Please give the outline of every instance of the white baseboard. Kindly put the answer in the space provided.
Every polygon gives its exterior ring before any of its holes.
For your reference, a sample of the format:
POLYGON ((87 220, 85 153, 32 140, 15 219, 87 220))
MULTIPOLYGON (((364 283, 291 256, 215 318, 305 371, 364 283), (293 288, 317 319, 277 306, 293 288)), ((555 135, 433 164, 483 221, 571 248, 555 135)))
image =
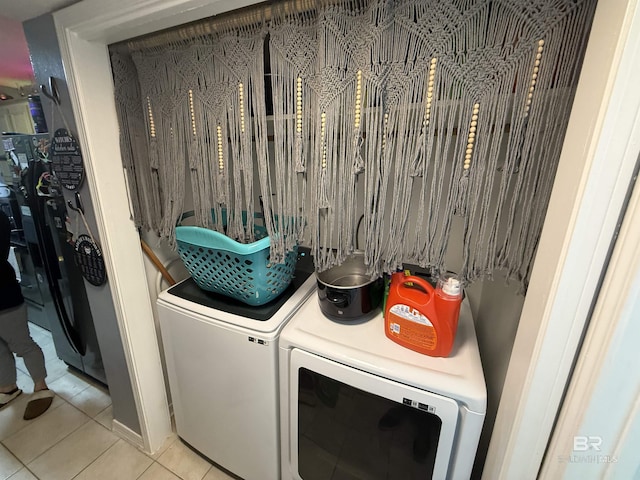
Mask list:
POLYGON ((117 435, 138 448, 143 451, 145 451, 143 437, 139 434, 135 432, 128 427, 118 421, 114 419, 112 423, 112 431, 117 435))

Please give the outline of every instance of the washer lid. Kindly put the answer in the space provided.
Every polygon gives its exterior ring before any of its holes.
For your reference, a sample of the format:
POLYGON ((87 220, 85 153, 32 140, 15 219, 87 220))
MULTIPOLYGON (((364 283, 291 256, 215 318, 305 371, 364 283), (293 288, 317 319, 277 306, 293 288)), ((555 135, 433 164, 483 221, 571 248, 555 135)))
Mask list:
POLYGON ((277 313, 310 276, 309 272, 300 272, 296 271, 294 277, 289 285, 280 295, 264 305, 254 306, 249 305, 234 298, 227 297, 216 293, 203 290, 196 284, 194 280, 190 277, 168 289, 168 293, 175 296, 201 305, 258 321, 267 321, 277 313))
POLYGON ((381 312, 360 322, 341 322, 330 320, 322 314, 318 302, 317 295, 312 295, 283 329, 280 338, 280 348, 299 348, 376 375, 452 398, 477 413, 484 414, 486 410, 486 389, 473 321, 468 300, 462 302, 456 339, 450 356, 446 358, 432 357, 415 352, 399 345, 387 338, 384 332, 384 321, 381 312))
MULTIPOLYGON (((176 295, 171 293, 171 288, 160 293, 158 297, 157 303, 177 311, 185 315, 198 316, 204 321, 223 322, 233 326, 240 327, 251 333, 261 333, 266 334, 278 332, 284 324, 303 303, 315 289, 316 283, 314 276, 308 276, 290 295, 267 319, 258 320, 242 314, 246 310, 228 310, 216 308, 216 304, 211 304, 200 299, 198 295, 192 296, 184 295, 184 291, 189 292, 189 283, 185 284, 185 288, 177 290, 182 294, 176 295)), ((264 311, 263 307, 250 307, 256 308, 260 311, 264 311)), ((190 278, 181 283, 190 282, 190 278)), ((274 302, 279 303, 276 298, 274 302)))

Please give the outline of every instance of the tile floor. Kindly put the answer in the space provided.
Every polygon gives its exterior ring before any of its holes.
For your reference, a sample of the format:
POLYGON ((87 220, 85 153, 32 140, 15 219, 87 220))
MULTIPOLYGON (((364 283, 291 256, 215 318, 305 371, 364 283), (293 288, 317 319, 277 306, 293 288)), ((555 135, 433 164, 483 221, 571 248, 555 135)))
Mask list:
POLYGON ((18 384, 25 392, 9 405, 0 411, 0 480, 72 480, 135 480, 228 480, 232 478, 195 453, 174 436, 168 440, 161 451, 149 456, 111 432, 112 415, 111 402, 107 389, 72 370, 57 357, 49 331, 30 323, 31 335, 44 351, 48 372, 47 381, 51 389, 57 394, 50 409, 39 418, 29 421, 22 420, 22 416, 33 385, 21 358, 17 359, 18 373, 18 384))

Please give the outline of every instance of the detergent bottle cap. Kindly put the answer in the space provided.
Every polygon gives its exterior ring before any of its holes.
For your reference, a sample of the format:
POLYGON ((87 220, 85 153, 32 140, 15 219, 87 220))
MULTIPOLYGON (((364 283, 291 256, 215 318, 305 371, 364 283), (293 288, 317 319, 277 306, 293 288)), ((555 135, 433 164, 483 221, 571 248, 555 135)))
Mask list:
POLYGON ((441 274, 438 284, 444 294, 457 297, 461 295, 462 286, 460 281, 455 274, 447 273, 442 275, 441 274))

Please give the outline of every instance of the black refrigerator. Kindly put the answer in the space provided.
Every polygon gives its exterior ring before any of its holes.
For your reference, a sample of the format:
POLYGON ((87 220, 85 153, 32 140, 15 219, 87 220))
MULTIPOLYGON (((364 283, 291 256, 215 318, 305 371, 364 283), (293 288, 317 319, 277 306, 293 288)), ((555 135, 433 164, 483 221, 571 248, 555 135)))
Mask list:
POLYGON ((19 270, 18 274, 28 309, 30 321, 50 330, 58 357, 67 364, 106 385, 106 378, 83 276, 74 259, 74 249, 69 212, 63 193, 49 162, 50 139, 48 134, 23 135, 6 134, 1 137, 5 159, 9 164, 12 178, 8 197, 0 198, 0 205, 12 222, 12 235, 11 242, 19 270))

